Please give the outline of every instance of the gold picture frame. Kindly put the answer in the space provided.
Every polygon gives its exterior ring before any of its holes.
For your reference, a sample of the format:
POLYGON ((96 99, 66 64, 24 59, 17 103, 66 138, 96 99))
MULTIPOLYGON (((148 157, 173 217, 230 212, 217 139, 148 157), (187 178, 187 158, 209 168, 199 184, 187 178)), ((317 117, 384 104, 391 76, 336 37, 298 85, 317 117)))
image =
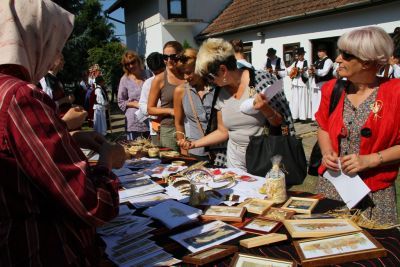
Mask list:
POLYGON ((287 201, 282 207, 283 209, 287 209, 292 210, 298 213, 310 214, 317 204, 319 200, 317 199, 308 198, 294 197, 290 197, 287 201))
POLYGON ((282 222, 278 221, 269 220, 262 217, 255 217, 246 223, 242 228, 244 231, 252 233, 264 235, 270 233, 275 232, 282 226, 282 222))
POLYGON ((362 230, 356 223, 349 219, 307 219, 305 220, 285 220, 283 223, 288 231, 292 238, 302 238, 321 237, 340 234, 351 232, 356 232, 362 230))
POLYGON ((227 245, 215 245, 215 246, 208 248, 198 252, 187 255, 182 258, 183 262, 193 264, 199 266, 207 264, 235 253, 239 250, 237 246, 227 245))
POLYGON ((295 211, 279 208, 271 207, 262 214, 261 217, 271 220, 279 221, 283 222, 285 220, 289 219, 296 213, 295 211))
POLYGON ((247 266, 258 267, 272 266, 277 267, 296 267, 297 265, 295 262, 284 259, 268 258, 262 256, 258 256, 249 254, 241 253, 236 253, 231 262, 229 266, 230 267, 243 267, 247 266))
POLYGON ((199 217, 204 220, 219 220, 223 221, 242 222, 243 218, 246 211, 246 208, 242 207, 220 206, 210 206, 203 212, 205 213, 199 217))
POLYGON ((259 199, 251 198, 253 199, 248 199, 242 203, 237 206, 238 207, 244 207, 246 208, 248 212, 260 215, 262 214, 274 204, 274 202, 269 200, 259 199))
POLYGON ((387 254, 386 249, 365 230, 357 232, 349 233, 333 236, 309 239, 294 241, 293 243, 301 261, 301 265, 305 267, 312 266, 323 266, 361 260, 383 257, 387 254))

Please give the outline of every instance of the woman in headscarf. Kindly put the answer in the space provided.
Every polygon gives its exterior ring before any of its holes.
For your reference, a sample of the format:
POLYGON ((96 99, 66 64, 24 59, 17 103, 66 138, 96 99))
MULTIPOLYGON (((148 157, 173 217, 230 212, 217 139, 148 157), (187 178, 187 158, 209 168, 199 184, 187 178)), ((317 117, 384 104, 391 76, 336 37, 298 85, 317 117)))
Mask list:
POLYGON ((43 77, 63 47, 73 27, 73 16, 49 0, 11 1, 0 1, 0 22, 2 26, 0 33, 0 49, 2 53, 0 61, 0 177, 0 224, 0 266, 97 266, 100 258, 95 228, 116 216, 119 204, 117 186, 117 182, 110 168, 123 166, 124 152, 122 146, 110 144, 97 134, 69 133, 64 122, 58 118, 54 101, 34 85, 43 77), (100 156, 98 164, 91 169, 79 146, 95 150, 100 156))

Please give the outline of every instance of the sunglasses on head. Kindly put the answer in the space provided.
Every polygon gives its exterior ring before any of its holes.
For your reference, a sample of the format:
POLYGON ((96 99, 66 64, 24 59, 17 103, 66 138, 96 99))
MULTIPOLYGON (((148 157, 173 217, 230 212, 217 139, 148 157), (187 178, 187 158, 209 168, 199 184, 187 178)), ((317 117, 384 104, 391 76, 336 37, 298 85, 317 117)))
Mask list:
POLYGON ((171 54, 169 55, 163 54, 163 59, 166 61, 168 61, 169 58, 170 60, 175 61, 179 60, 179 56, 176 54, 171 54))
POLYGON ((339 49, 339 52, 344 60, 348 61, 353 59, 357 58, 359 58, 354 55, 343 50, 339 49))

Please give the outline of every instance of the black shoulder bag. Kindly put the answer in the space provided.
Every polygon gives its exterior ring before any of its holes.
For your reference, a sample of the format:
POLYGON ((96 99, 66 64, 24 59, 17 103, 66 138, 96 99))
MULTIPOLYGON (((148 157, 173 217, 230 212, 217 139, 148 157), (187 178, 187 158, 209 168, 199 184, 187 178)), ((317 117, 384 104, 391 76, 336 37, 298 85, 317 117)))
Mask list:
MULTIPOLYGON (((322 154, 319 146, 318 141, 317 141, 314 146, 311 153, 310 158, 308 170, 308 175, 318 176, 318 169, 322 162, 322 154)), ((344 89, 347 85, 347 81, 346 80, 338 79, 335 84, 330 99, 329 111, 329 115, 334 111, 341 97, 342 93, 344 89)))
MULTIPOLYGON (((295 135, 290 135, 286 122, 289 121, 285 114, 281 114, 284 118, 283 127, 272 127, 267 123, 265 133, 259 136, 251 136, 249 144, 246 151, 246 164, 247 172, 259 176, 265 176, 268 171, 272 168, 272 163, 270 159, 274 156, 278 154, 282 156, 282 166, 286 171, 286 185, 290 186, 302 183, 307 175, 307 166, 306 159, 301 139, 297 139, 295 135)), ((250 86, 254 86, 255 82, 254 77, 254 72, 250 72, 250 86)), ((262 80, 257 82, 266 83, 268 82, 262 80)), ((284 101, 281 104, 287 105, 284 101)))

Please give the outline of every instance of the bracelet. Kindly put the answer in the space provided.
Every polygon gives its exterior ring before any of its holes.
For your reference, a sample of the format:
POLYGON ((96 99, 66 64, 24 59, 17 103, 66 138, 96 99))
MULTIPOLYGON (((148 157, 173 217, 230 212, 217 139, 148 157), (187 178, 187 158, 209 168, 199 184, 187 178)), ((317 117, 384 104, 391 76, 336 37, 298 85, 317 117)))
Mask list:
POLYGON ((383 158, 381 152, 379 152, 381 151, 377 152, 378 158, 379 156, 380 164, 383 164, 383 158))

